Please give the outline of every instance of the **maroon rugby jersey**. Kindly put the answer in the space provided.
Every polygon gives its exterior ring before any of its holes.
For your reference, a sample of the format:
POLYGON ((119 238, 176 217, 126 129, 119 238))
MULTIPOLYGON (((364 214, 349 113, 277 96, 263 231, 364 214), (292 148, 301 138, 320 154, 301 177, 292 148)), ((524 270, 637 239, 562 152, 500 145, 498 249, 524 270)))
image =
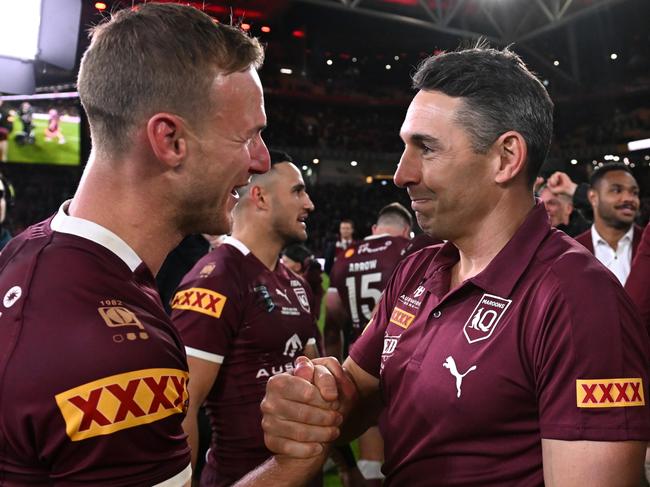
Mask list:
POLYGON ((278 261, 275 271, 270 270, 238 240, 228 236, 223 244, 202 258, 184 278, 172 302, 172 319, 180 332, 188 355, 221 364, 217 379, 207 397, 206 405, 213 432, 211 447, 207 459, 206 469, 215 471, 209 476, 219 478, 218 486, 229 485, 261 463, 271 455, 264 445, 261 421, 260 403, 264 396, 266 383, 269 377, 292 369, 294 359, 301 355, 306 345, 316 343, 317 330, 314 318, 309 287, 303 280, 278 261))
POLYGON ((371 314, 379 299, 397 263, 402 259, 403 251, 409 244, 409 240, 403 237, 394 237, 387 235, 380 235, 367 237, 346 250, 337 260, 334 265, 331 274, 330 288, 336 288, 346 308, 352 326, 351 330, 344 330, 347 338, 351 344, 357 339, 366 323, 370 320, 371 314))
POLYGON ((0 431, 0 486, 44 485, 67 486, 77 485, 136 486, 150 485, 181 486, 191 477, 189 448, 181 424, 187 404, 187 365, 180 337, 163 310, 152 275, 132 249, 116 235, 95 223, 65 215, 63 208, 54 218, 31 227, 13 240, 0 256, 0 431))
POLYGON ((386 290, 375 317, 349 354, 363 369, 379 378, 384 407, 378 423, 385 443, 387 486, 543 486, 541 439, 613 441, 650 439, 650 417, 647 403, 650 348, 648 337, 630 301, 616 279, 591 254, 564 233, 550 228, 543 205, 537 204, 510 241, 483 271, 450 292, 451 267, 459 260, 458 251, 451 243, 423 250, 401 262, 386 290))

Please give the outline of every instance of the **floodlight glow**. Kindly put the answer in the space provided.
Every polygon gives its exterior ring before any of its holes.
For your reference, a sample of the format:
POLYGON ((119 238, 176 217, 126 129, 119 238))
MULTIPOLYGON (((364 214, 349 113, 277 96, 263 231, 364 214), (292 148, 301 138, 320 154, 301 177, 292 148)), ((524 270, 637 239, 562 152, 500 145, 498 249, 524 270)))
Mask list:
POLYGON ((318 158, 314 158, 312 162, 314 163, 312 164, 319 164, 319 162, 320 162, 318 158))
POLYGON ((650 139, 642 139, 640 140, 632 141, 627 144, 628 148, 629 151, 633 151, 646 149, 650 148, 650 139))
POLYGON ((307 165, 303 165, 302 168, 303 171, 307 171, 308 167, 307 165))
POLYGON ((358 162, 353 160, 353 161, 350 162, 350 165, 354 167, 358 165, 358 162))
POLYGON ((288 68, 281 68, 280 70, 281 74, 285 74, 290 75, 293 73, 292 69, 288 68))
POLYGON ((353 63, 356 63, 357 62, 357 58, 355 57, 353 57, 352 60, 353 63))
POLYGON ((579 162, 575 159, 573 159, 569 162, 573 165, 575 165, 579 162))
POLYGON ((560 64, 558 60, 556 60, 553 62, 554 66, 559 66, 559 64, 560 64))
POLYGON ((330 59, 329 58, 326 62, 327 65, 329 66, 333 65, 333 61, 330 59))
POLYGON ((392 69, 391 68, 391 66, 392 65, 389 64, 385 65, 385 69, 388 70, 392 69))
POLYGON ((41 19, 41 0, 22 0, 18 2, 13 1, 9 2, 5 1, 0 2, 0 56, 33 61, 38 53, 38 44, 41 19))
POLYGON ((616 60, 618 56, 616 53, 612 53, 610 56, 610 57, 612 60, 616 60))

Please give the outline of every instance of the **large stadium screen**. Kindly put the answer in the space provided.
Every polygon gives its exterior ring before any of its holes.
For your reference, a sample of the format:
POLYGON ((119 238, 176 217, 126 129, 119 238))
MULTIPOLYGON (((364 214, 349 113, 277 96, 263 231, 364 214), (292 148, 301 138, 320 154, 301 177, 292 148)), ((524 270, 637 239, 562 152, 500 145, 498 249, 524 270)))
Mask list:
POLYGON ((81 108, 77 92, 69 93, 44 93, 26 96, 2 96, 0 108, 0 142, 5 139, 2 161, 9 163, 35 163, 65 165, 80 165, 80 116, 81 108))

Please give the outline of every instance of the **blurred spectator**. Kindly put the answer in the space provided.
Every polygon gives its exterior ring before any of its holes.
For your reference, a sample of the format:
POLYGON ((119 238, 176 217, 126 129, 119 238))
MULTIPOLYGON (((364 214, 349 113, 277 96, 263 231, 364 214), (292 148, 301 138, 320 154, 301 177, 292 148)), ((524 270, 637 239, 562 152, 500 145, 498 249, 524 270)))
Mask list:
POLYGON ((544 204, 550 220, 551 226, 563 231, 570 236, 574 237, 589 229, 590 225, 578 210, 574 209, 571 196, 565 193, 555 193, 550 190, 548 186, 544 185, 539 192, 539 196, 544 204))
POLYGON ((11 239, 12 237, 11 233, 5 224, 7 221, 8 211, 11 206, 13 206, 13 189, 10 182, 7 179, 0 175, 0 250, 2 250, 11 239))

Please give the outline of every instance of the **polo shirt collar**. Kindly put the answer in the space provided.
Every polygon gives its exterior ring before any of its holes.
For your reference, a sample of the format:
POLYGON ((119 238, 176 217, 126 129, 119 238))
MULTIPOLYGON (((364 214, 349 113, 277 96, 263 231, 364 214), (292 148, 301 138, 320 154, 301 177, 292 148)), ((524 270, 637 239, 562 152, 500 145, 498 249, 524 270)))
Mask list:
POLYGON ((133 273, 143 262, 136 253, 127 243, 114 233, 102 226, 91 221, 68 215, 67 211, 70 203, 70 199, 62 204, 57 213, 52 220, 50 225, 52 230, 56 232, 73 235, 92 241, 110 251, 120 258, 129 268, 133 273))
MULTIPOLYGON (((537 203, 529 213, 524 221, 509 241, 493 259, 484 270, 468 281, 489 293, 504 297, 509 296, 518 280, 529 265, 538 247, 548 235, 551 229, 547 214, 543 204, 537 199, 537 203)), ((434 258, 427 272, 427 278, 444 268, 449 268, 459 261, 459 250, 450 242, 446 242, 434 258)))

